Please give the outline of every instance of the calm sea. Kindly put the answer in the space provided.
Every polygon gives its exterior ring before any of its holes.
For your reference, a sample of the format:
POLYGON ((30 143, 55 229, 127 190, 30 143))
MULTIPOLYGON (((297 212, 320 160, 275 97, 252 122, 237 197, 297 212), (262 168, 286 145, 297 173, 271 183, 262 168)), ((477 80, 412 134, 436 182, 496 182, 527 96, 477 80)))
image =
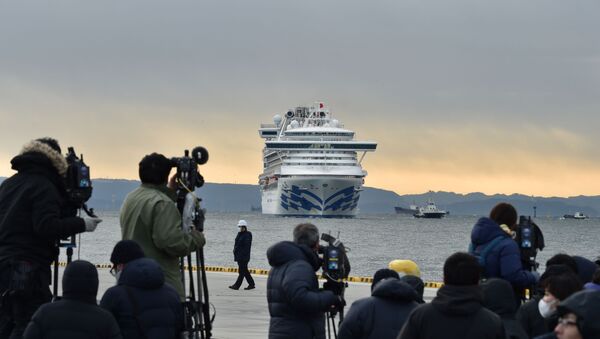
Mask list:
MULTIPOLYGON (((469 243, 471 229, 478 217, 474 216, 449 216, 443 219, 416 219, 411 216, 390 214, 386 215, 362 215, 353 219, 308 219, 268 216, 253 212, 247 213, 208 213, 205 225, 205 233, 207 240, 205 255, 207 265, 234 266, 232 250, 237 230, 237 219, 246 219, 253 236, 253 243, 250 267, 269 269, 265 251, 269 246, 281 240, 291 240, 293 227, 301 222, 312 222, 322 231, 339 238, 350 249, 349 256, 352 267, 351 275, 370 276, 378 269, 386 266, 393 259, 411 259, 419 265, 424 279, 430 281, 441 281, 443 262, 453 252, 466 250, 469 243)), ((600 219, 576 220, 560 220, 556 218, 537 218, 536 223, 542 228, 546 241, 546 247, 538 256, 538 260, 542 263, 555 253, 561 252, 573 255, 579 255, 592 259, 600 255, 600 219)), ((114 245, 120 238, 120 230, 118 212, 99 212, 102 221, 95 233, 82 234, 79 249, 81 259, 89 260, 95 263, 109 263, 110 254, 114 245)), ((65 259, 63 250, 61 260, 65 259)))

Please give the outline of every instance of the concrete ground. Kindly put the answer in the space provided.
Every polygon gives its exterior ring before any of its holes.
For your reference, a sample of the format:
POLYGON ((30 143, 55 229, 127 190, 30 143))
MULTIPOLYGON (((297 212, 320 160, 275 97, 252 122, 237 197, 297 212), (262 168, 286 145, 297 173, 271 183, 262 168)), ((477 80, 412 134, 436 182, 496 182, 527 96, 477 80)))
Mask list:
MULTIPOLYGON (((232 338, 258 338, 262 339, 267 337, 269 322, 269 316, 266 295, 266 285, 267 277, 262 275, 253 275, 256 285, 255 289, 246 291, 242 289, 245 285, 239 290, 232 290, 228 288, 237 279, 237 273, 229 273, 207 272, 209 295, 209 300, 216 310, 216 316, 213 325, 213 338, 217 339, 232 338)), ((353 301, 370 295, 370 283, 351 283, 346 290, 346 313, 353 301)), ((108 269, 99 268, 100 285, 98 299, 102 296, 105 290, 115 284, 115 279, 110 274, 108 269)), ((429 302, 435 295, 436 289, 426 288, 424 299, 429 302)))

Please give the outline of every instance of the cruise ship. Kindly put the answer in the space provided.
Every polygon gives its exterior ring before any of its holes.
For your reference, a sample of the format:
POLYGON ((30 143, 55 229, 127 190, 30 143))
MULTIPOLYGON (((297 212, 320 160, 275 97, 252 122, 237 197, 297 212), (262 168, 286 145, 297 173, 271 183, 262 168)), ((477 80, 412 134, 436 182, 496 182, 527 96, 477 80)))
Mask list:
POLYGON ((347 129, 335 118, 321 101, 310 107, 301 106, 288 110, 284 115, 274 115, 273 124, 262 124, 258 134, 266 141, 263 151, 263 173, 259 175, 259 184, 262 195, 262 213, 285 216, 316 217, 354 217, 357 212, 357 206, 367 172, 360 166, 367 152, 375 151, 377 143, 373 141, 354 141, 355 132, 347 129))

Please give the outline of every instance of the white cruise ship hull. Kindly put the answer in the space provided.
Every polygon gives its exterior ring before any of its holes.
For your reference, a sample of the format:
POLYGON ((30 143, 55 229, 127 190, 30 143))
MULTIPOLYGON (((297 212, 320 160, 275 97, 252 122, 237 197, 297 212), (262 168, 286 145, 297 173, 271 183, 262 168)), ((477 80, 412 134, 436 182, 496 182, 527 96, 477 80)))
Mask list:
POLYGON ((314 217, 354 217, 357 211, 357 207, 362 185, 362 177, 310 176, 295 176, 291 177, 280 177, 277 183, 272 183, 262 191, 262 213, 285 216, 314 217))

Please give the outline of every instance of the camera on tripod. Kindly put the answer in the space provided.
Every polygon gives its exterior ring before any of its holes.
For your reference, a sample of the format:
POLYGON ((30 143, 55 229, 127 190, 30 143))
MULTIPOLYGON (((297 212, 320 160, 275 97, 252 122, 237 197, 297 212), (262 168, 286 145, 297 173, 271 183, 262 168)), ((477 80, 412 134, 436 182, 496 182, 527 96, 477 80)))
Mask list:
POLYGON ((194 189, 204 186, 204 179, 198 170, 198 165, 204 165, 208 160, 208 152, 204 147, 198 146, 193 149, 190 156, 189 150, 184 150, 184 157, 171 157, 172 166, 177 168, 176 174, 177 188, 176 186, 177 200, 177 206, 183 217, 183 225, 184 229, 194 228, 203 232, 204 213, 200 206, 201 199, 194 195, 194 189))
POLYGON ((79 209, 83 209, 90 217, 95 217, 93 209, 88 209, 86 203, 91 197, 93 188, 90 176, 90 167, 84 163, 83 156, 77 157, 73 147, 68 147, 68 152, 66 155, 66 159, 68 166, 65 179, 65 185, 70 213, 74 216, 79 209))
POLYGON ((351 269, 349 261, 346 254, 347 250, 343 243, 338 239, 324 232, 321 236, 321 240, 327 242, 327 246, 319 246, 319 253, 323 254, 322 262, 323 276, 325 277, 326 281, 323 286, 324 289, 332 291, 336 295, 343 297, 345 288, 348 286, 346 281, 351 269))
POLYGON ((521 254, 521 260, 524 268, 530 271, 534 271, 538 269, 539 264, 536 260, 538 250, 542 251, 545 246, 543 234, 537 224, 533 222, 530 216, 520 216, 519 221, 516 240, 519 246, 521 254))

